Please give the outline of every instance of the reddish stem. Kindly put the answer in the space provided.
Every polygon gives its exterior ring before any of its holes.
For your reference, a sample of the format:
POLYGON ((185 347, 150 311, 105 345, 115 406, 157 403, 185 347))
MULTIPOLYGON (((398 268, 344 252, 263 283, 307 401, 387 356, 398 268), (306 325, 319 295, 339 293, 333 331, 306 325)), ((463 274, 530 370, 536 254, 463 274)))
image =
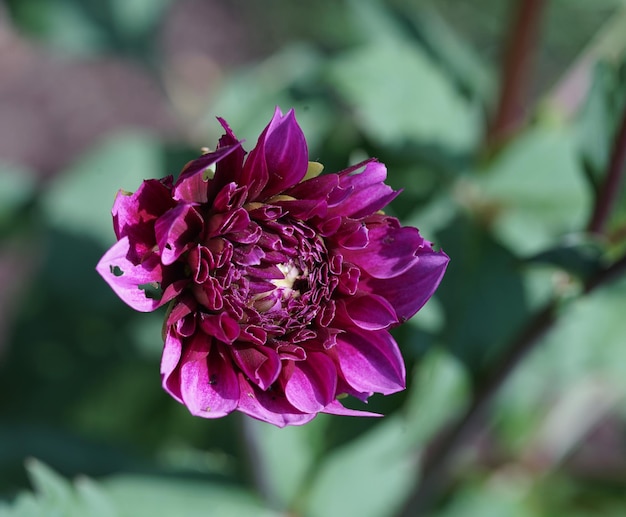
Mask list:
POLYGON ((606 224, 613 208, 618 197, 623 177, 626 170, 626 104, 623 109, 622 118, 615 139, 606 174, 605 180, 599 190, 596 198, 593 212, 587 228, 589 232, 600 234, 604 234, 606 224))
POLYGON ((545 0, 519 0, 515 14, 511 24, 510 38, 508 42, 501 70, 500 95, 495 114, 489 128, 487 136, 487 145, 498 144, 507 138, 523 122, 525 114, 524 106, 526 99, 531 77, 530 71, 536 47, 537 36, 545 0))

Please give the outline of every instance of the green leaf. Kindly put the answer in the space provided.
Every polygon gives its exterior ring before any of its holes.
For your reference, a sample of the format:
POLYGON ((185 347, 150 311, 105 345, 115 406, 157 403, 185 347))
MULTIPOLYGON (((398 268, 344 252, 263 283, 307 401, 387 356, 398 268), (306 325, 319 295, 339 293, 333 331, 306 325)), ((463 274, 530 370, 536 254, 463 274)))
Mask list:
POLYGON ((463 94, 471 98, 477 98, 486 104, 494 92, 495 87, 493 74, 472 46, 462 39, 460 35, 436 9, 425 3, 404 3, 399 11, 399 16, 405 17, 417 33, 418 38, 451 78, 463 94))
POLYGON ((392 515, 404 499, 415 477, 415 459, 406 454, 406 444, 409 437, 404 420, 400 417, 396 416, 387 418, 373 429, 347 445, 340 448, 325 458, 312 482, 309 496, 306 501, 304 514, 311 517, 344 517, 348 515, 357 515, 361 517, 381 517, 392 515))
POLYGON ((458 216, 434 239, 451 258, 447 271, 437 292, 437 296, 445 311, 445 324, 440 338, 442 343, 469 368, 473 375, 479 374, 494 358, 501 348, 523 322, 528 311, 521 270, 517 259, 482 228, 466 217, 458 216))
POLYGON ((466 402, 470 391, 470 383, 466 371, 459 362, 443 350, 433 349, 425 357, 416 370, 408 398, 405 404, 405 416, 413 447, 420 448, 427 444, 437 431, 457 414, 466 402))
POLYGON ((493 230, 500 241, 519 254, 537 253, 550 246, 555 238, 582 229, 588 217, 591 199, 576 153, 572 132, 567 128, 537 126, 518 138, 485 170, 480 172, 475 180, 481 204, 486 207, 493 221, 493 230))
POLYGON ((254 433, 261 457, 262 464, 266 465, 267 471, 263 473, 264 480, 280 508, 291 507, 294 501, 306 488, 304 484, 315 459, 315 454, 320 447, 321 435, 324 429, 324 419, 319 417, 305 426, 279 428, 251 419, 244 424, 254 433))
MULTIPOLYGON (((613 405, 622 415, 626 415, 626 403, 622 394, 626 392, 626 349, 623 344, 626 333, 626 278, 602 288, 566 306, 553 329, 514 373, 504 387, 497 400, 497 428, 509 448, 522 450, 536 434, 547 412, 555 409, 558 404, 580 404, 580 400, 592 400, 591 404, 575 410, 566 432, 559 433, 559 441, 563 442, 576 426, 583 427, 590 424, 586 420, 592 417, 599 404, 613 405)), ((565 416, 558 419, 565 423, 565 416)))
POLYGON ((11 505, 0 505, 0 517, 119 517, 116 509, 103 491, 92 481, 82 478, 73 485, 51 469, 37 460, 29 459, 26 466, 34 488, 35 493, 21 493, 11 505))
POLYGON ((352 111, 357 123, 365 134, 382 145, 396 147, 415 142, 425 145, 440 146, 456 152, 467 151, 475 146, 480 136, 480 121, 478 109, 461 96, 447 76, 416 42, 404 36, 381 8, 376 9, 377 2, 353 2, 355 11, 353 19, 360 24, 362 32, 373 35, 367 44, 339 55, 329 65, 329 81, 352 111))
POLYGON ((0 161, 0 237, 12 235, 25 229, 32 220, 32 215, 29 211, 33 206, 36 194, 36 186, 34 175, 29 171, 0 161))
POLYGON ((118 508, 120 517, 170 517, 179 515, 187 517, 264 517, 279 516, 275 512, 265 509, 259 501, 251 494, 241 489, 231 486, 198 481, 141 476, 119 475, 102 482, 108 494, 118 508))
POLYGON ((475 482, 455 492, 451 500, 443 511, 437 514, 440 517, 533 517, 537 515, 527 501, 528 480, 521 474, 517 476, 504 473, 500 476, 494 475, 492 479, 484 480, 480 483, 475 482))
POLYGON ((537 263, 548 264, 559 268, 564 271, 577 277, 582 280, 586 280, 599 271, 604 266, 604 250, 601 243, 591 238, 586 234, 570 234, 550 248, 530 257, 526 259, 528 263, 537 263))
POLYGON ((153 137, 143 134, 130 132, 116 134, 104 140, 81 158, 67 171, 57 179, 43 197, 43 208, 47 221, 52 225, 80 236, 88 236, 98 241, 105 246, 111 245, 115 238, 113 232, 110 213, 116 193, 120 189, 135 191, 143 179, 162 177, 161 156, 157 141, 153 137))
POLYGON ((155 28, 167 7, 171 4, 172 0, 109 0, 116 27, 122 31, 127 36, 134 36, 143 35, 155 28))

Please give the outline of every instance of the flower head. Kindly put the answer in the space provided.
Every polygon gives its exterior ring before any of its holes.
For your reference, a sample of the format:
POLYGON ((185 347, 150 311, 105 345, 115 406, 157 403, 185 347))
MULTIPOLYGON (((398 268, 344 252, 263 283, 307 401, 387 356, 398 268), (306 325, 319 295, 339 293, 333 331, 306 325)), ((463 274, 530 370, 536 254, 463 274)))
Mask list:
POLYGON ((195 415, 215 419, 236 410, 279 426, 303 424, 320 412, 347 415, 372 415, 344 408, 336 399, 346 393, 365 401, 375 392, 389 394, 405 388, 404 362, 389 329, 415 314, 437 289, 449 257, 432 249, 415 228, 401 226, 398 220, 379 211, 399 194, 385 184, 386 166, 372 159, 335 174, 320 175, 321 165, 309 162, 306 141, 292 110, 284 115, 278 108, 249 155, 224 120, 218 119, 225 131, 216 150, 188 163, 178 178, 146 179, 135 193, 118 192, 112 212, 117 242, 102 258, 96 269, 124 302, 139 311, 151 311, 169 302, 164 329, 164 346, 161 369, 163 387, 195 415))

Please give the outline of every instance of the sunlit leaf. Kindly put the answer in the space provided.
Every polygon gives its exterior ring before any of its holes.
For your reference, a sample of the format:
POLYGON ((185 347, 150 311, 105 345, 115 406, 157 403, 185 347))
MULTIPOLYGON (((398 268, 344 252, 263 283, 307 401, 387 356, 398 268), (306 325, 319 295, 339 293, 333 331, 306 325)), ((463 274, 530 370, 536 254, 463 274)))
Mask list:
POLYGON ((591 197, 578 160, 571 132, 566 128, 537 126, 518 138, 484 171, 480 171, 476 182, 484 209, 488 210, 487 216, 491 217, 494 231, 499 240, 517 253, 526 254, 536 253, 551 245, 553 240, 567 233, 582 230, 589 215, 591 197))

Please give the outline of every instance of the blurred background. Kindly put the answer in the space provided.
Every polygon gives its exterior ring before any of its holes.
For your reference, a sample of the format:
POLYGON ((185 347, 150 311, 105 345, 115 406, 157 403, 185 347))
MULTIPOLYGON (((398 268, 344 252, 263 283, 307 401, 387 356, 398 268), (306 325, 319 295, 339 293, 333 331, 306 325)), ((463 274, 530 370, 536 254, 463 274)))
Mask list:
POLYGON ((222 0, 0 0, 0 515, 153 516, 360 516, 429 515, 447 517, 625 516, 626 505, 626 281, 618 276, 607 281, 602 271, 626 251, 626 194, 623 182, 612 187, 617 202, 598 229, 587 231, 615 153, 626 102, 626 3, 622 0, 505 0, 319 0, 315 2, 222 0), (222 131, 214 117, 224 117, 249 150, 276 107, 293 108, 309 142, 310 157, 333 172, 370 155, 386 163, 391 186, 404 191, 389 211, 447 252, 452 262, 437 294, 415 318, 394 332, 407 361, 408 387, 404 393, 371 399, 368 408, 388 416, 373 420, 322 415, 302 428, 277 429, 257 421, 243 429, 241 414, 214 421, 195 418, 160 389, 161 313, 137 314, 122 303, 95 273, 95 264, 114 240, 109 211, 118 188, 134 191, 143 179, 175 174, 205 146, 214 147, 222 131))

